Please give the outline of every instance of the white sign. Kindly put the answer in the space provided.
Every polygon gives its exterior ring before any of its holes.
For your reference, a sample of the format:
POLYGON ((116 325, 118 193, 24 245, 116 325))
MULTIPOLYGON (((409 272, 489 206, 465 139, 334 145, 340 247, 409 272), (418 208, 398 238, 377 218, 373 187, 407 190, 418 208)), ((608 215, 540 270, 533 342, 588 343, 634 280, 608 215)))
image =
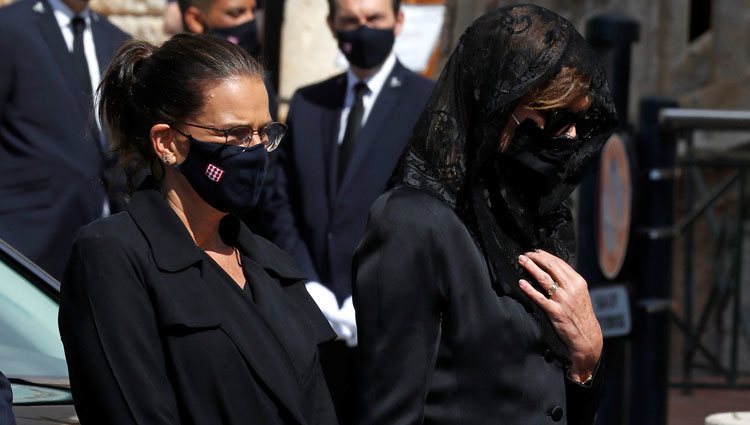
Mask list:
POLYGON ((623 336, 629 334, 631 330, 631 318, 628 294, 626 288, 622 285, 615 285, 599 288, 591 289, 590 294, 592 301, 595 314, 601 326, 604 337, 614 337, 623 336))
MULTIPOLYGON (((443 25, 445 12, 445 5, 402 5, 401 9, 404 14, 404 23, 401 33, 396 40, 394 48, 395 54, 404 66, 415 72, 422 72, 428 67, 430 59, 438 43, 443 25)), ((336 59, 336 65, 341 68, 349 67, 344 55, 339 52, 336 59)))

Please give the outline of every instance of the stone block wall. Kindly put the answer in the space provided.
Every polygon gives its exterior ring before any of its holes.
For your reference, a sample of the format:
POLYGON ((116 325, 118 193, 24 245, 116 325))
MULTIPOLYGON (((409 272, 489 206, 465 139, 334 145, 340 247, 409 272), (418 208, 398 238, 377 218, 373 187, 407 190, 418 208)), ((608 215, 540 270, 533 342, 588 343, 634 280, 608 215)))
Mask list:
MULTIPOLYGON (((137 38, 141 38, 154 42, 160 42, 166 39, 163 29, 163 24, 162 15, 166 4, 166 0, 91 0, 91 7, 100 14, 108 17, 113 23, 132 35, 137 38)), ((0 6, 11 3, 14 0, 0 0, 0 6)))

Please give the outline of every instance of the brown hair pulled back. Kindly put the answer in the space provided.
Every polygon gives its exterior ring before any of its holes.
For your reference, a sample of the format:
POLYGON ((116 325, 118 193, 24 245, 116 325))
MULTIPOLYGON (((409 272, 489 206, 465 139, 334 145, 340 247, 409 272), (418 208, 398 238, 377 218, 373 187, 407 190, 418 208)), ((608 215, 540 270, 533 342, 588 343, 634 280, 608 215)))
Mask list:
POLYGON ((152 161, 155 156, 150 139, 150 129, 154 124, 186 121, 202 109, 206 100, 204 94, 207 87, 228 79, 240 77, 250 77, 262 80, 263 67, 240 47, 219 38, 207 35, 178 34, 158 47, 146 41, 134 40, 127 43, 121 48, 107 70, 98 89, 100 104, 98 113, 101 121, 107 124, 111 133, 112 145, 128 175, 129 179, 152 161))
POLYGON ((572 67, 564 66, 555 77, 540 86, 531 89, 524 97, 520 103, 532 109, 537 109, 542 110, 560 108, 577 102, 587 97, 591 83, 591 77, 588 75, 572 67))

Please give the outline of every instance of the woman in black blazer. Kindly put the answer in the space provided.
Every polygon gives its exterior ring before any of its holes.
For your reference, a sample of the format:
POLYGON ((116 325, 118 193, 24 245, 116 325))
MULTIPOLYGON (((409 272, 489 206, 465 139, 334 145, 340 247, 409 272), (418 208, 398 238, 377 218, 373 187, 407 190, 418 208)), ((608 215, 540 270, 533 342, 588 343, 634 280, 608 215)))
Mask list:
POLYGON ((261 67, 236 45, 208 36, 178 35, 158 48, 144 42, 131 42, 124 46, 108 70, 99 91, 102 104, 101 118, 112 130, 115 147, 126 164, 148 164, 153 172, 133 195, 126 211, 93 223, 79 231, 61 288, 60 329, 66 353, 75 405, 82 424, 336 424, 335 416, 318 361, 318 345, 336 336, 304 288, 304 278, 281 250, 253 234, 235 217, 255 206, 268 162, 268 152, 278 145, 286 128, 271 121, 261 67))
POLYGON ((574 252, 573 216, 564 202, 617 123, 604 74, 592 50, 568 21, 545 9, 528 5, 503 8, 479 18, 464 34, 441 75, 394 176, 394 186, 373 205, 367 232, 356 253, 354 293, 361 363, 359 425, 468 424, 532 425, 554 423, 593 424, 602 389, 601 374, 602 333, 592 309, 585 280, 570 266, 574 252))

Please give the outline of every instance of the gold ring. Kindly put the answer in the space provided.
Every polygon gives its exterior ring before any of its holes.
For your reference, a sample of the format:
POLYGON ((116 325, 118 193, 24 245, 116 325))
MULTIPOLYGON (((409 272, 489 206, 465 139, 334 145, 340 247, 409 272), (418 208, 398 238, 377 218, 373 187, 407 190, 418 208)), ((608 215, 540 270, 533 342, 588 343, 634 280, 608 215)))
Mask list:
POLYGON ((549 298, 550 298, 556 293, 559 288, 559 285, 555 282, 553 280, 552 285, 548 291, 549 298))

